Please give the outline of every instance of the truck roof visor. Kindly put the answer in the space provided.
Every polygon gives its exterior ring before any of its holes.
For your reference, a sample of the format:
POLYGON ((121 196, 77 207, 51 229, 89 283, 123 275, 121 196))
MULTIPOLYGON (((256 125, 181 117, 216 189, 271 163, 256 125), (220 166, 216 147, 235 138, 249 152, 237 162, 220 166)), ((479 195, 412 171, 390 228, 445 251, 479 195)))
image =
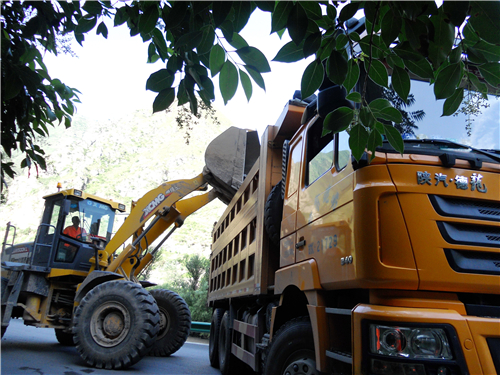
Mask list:
POLYGON ((301 124, 303 124, 307 123, 310 119, 314 117, 314 116, 317 112, 317 99, 315 99, 315 100, 308 104, 305 109, 302 116, 301 120, 301 124))
POLYGON ((354 107, 352 102, 346 99, 346 89, 342 86, 336 85, 325 89, 319 92, 318 96, 317 105, 317 110, 320 117, 324 118, 331 112, 338 108, 343 107, 347 107, 353 109, 354 107))
POLYGON ((209 184, 221 193, 230 201, 255 163, 260 154, 260 144, 257 131, 251 131, 234 127, 230 127, 220 135, 213 140, 208 146, 205 153, 205 159, 207 178, 209 184))

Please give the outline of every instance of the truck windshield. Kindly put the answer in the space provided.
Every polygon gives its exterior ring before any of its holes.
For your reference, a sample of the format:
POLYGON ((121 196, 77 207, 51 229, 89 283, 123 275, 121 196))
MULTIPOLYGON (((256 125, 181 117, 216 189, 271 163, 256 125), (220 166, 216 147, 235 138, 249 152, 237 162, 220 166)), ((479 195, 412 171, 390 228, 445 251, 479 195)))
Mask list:
POLYGON ((99 238, 99 239, 109 241, 111 238, 115 212, 109 205, 90 199, 83 200, 71 200, 70 213, 65 217, 64 232, 68 235, 82 241, 87 241, 99 238))
MULTIPOLYGON (((498 155, 500 151, 500 101, 498 96, 489 95, 487 101, 479 93, 465 90, 464 95, 464 100, 458 111, 453 116, 442 116, 444 100, 435 100, 433 86, 426 82, 411 80, 411 92, 406 105, 393 91, 371 84, 370 101, 380 96, 388 99, 394 107, 398 108, 403 113, 403 123, 394 125, 401 133, 405 142, 405 152, 412 152, 416 149, 425 150, 433 149, 447 150, 455 152, 476 152, 468 147, 484 150, 498 155), (444 142, 425 141, 427 140, 440 140, 444 142)), ((384 144, 383 149, 389 148, 388 144, 384 144)))

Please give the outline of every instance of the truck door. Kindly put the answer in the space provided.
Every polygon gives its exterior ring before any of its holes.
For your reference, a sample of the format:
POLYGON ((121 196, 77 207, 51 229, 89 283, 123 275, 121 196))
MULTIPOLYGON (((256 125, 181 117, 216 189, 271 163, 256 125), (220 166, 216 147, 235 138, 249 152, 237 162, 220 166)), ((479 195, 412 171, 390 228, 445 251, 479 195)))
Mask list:
POLYGON ((347 139, 347 133, 343 132, 334 136, 332 133, 322 136, 323 128, 323 121, 319 116, 309 124, 306 133, 304 155, 302 159, 302 165, 303 177, 300 182, 297 216, 297 248, 295 254, 295 261, 299 262, 306 259, 315 258, 320 266, 320 278, 322 283, 330 280, 334 265, 340 272, 341 258, 350 256, 352 239, 351 238, 353 186, 353 176, 347 139))
POLYGON ((283 217, 281 225, 281 238, 284 238, 280 243, 280 268, 295 263, 295 251, 296 237, 297 221, 298 191, 300 178, 303 143, 303 136, 301 134, 290 142, 289 156, 288 160, 286 185, 283 209, 283 217))

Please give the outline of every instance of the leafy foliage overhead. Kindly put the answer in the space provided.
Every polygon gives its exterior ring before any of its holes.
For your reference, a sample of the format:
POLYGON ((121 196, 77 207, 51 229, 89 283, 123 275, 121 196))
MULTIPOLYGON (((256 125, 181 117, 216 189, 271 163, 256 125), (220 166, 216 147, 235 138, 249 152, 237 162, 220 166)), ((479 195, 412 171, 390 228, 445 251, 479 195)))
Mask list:
MULTIPOLYGON (((56 53, 56 36, 71 33, 81 45, 85 35, 96 27, 96 32, 106 37, 107 29, 101 18, 112 17, 116 26, 126 24, 132 36, 139 35, 148 44, 148 62, 162 61, 166 66, 149 77, 146 88, 158 93, 153 105, 153 112, 165 110, 177 99, 178 105, 189 104, 193 114, 198 112, 198 96, 207 106, 215 97, 214 77, 219 75, 219 89, 225 103, 232 99, 240 83, 248 100, 252 97, 253 83, 265 90, 263 74, 271 71, 267 59, 259 49, 249 45, 239 34, 256 8, 271 13, 271 31, 282 35, 286 30, 292 39, 278 51, 273 61, 292 63, 312 55, 316 58, 305 70, 301 84, 302 96, 307 97, 321 87, 336 84, 359 93, 349 97, 359 104, 357 109, 343 107, 335 110, 325 123, 325 132, 347 129, 350 133, 353 155, 359 160, 366 147, 372 152, 384 134, 396 150, 403 152, 402 136, 386 121, 398 122, 403 118, 387 99, 374 105, 367 101, 367 80, 388 89, 390 84, 402 101, 407 102, 411 86, 410 77, 419 77, 433 84, 436 99, 444 99, 443 116, 457 112, 463 98, 463 88, 480 92, 485 97, 500 86, 500 2, 466 1, 456 2, 446 1, 439 7, 432 1, 364 1, 345 3, 321 1, 229 1, 153 1, 112 4, 106 1, 86 1, 80 9, 79 2, 2 2, 2 56, 3 62, 2 81, 2 145, 7 155, 17 148, 26 153, 25 166, 33 163, 43 166, 43 151, 34 144, 34 134, 47 135, 47 124, 62 120, 69 127, 78 92, 50 78, 42 60, 40 50, 56 53), (358 11, 363 11, 365 18, 364 24, 352 19, 358 11)), ((2 162, 2 171, 10 173, 7 165, 2 162)))

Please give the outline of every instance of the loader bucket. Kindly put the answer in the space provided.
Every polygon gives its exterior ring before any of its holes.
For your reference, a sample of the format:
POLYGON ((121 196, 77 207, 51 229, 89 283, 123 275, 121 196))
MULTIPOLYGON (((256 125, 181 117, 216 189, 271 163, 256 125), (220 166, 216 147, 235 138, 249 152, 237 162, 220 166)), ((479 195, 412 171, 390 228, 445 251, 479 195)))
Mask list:
POLYGON ((220 192, 222 196, 221 200, 227 204, 232 198, 242 183, 248 173, 260 155, 260 146, 257 131, 252 131, 235 127, 230 127, 220 135, 213 140, 208 146, 205 153, 205 173, 207 180, 212 187, 220 192))

